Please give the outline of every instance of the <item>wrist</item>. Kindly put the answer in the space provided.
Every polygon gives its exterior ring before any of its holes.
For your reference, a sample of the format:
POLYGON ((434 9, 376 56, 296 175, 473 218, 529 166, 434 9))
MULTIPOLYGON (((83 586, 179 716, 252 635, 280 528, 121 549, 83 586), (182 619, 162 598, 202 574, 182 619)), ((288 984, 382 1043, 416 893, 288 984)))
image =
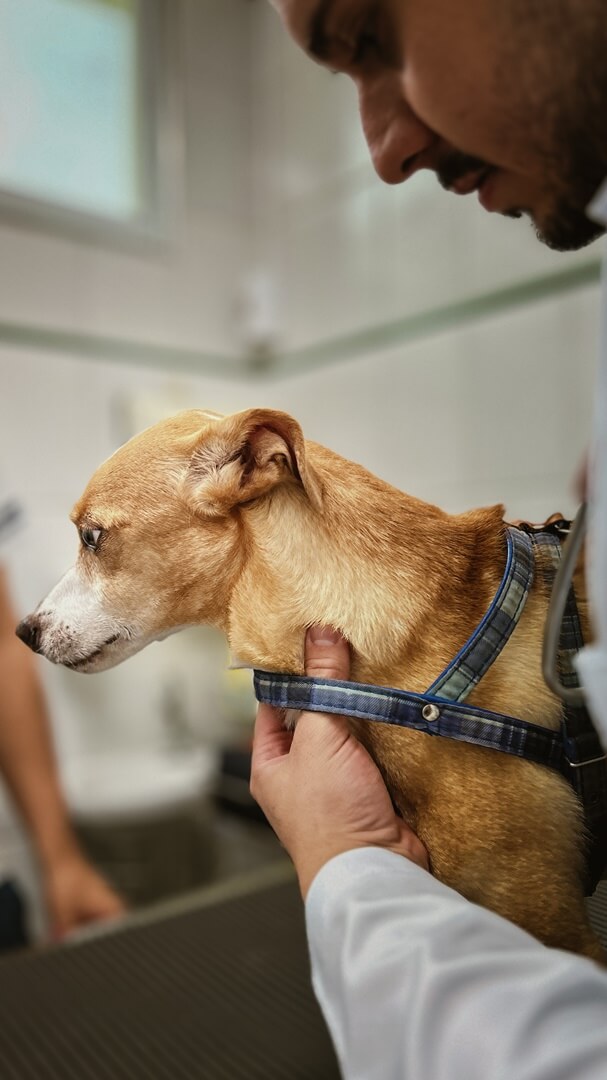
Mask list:
POLYGON ((394 847, 377 842, 362 839, 358 840, 350 838, 342 843, 336 843, 321 850, 316 850, 293 860, 297 875, 301 894, 304 901, 315 878, 326 865, 334 859, 353 851, 367 849, 386 850, 400 855, 404 854, 394 847))
POLYGON ((293 860, 302 897, 304 901, 315 878, 327 863, 345 853, 366 846, 353 843, 349 845, 331 847, 321 852, 317 851, 305 857, 294 857, 293 860))
POLYGON ((47 874, 52 872, 59 866, 81 857, 81 851, 75 835, 69 824, 60 823, 54 828, 41 830, 33 835, 38 858, 43 873, 47 874))
POLYGON ((416 864, 426 871, 430 870, 428 854, 425 847, 416 835, 398 819, 399 827, 397 834, 389 837, 371 836, 357 836, 349 835, 340 839, 333 837, 331 843, 323 846, 315 846, 292 855, 302 896, 304 900, 316 876, 329 861, 348 852, 363 849, 375 849, 389 852, 416 864))

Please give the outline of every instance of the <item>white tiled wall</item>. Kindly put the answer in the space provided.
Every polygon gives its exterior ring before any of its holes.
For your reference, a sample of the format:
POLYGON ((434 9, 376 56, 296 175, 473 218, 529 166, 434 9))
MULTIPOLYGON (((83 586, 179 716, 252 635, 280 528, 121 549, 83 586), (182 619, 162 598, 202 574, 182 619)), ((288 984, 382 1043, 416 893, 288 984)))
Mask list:
POLYGON ((503 501, 509 516, 540 520, 557 510, 572 514, 577 506, 572 480, 588 444, 597 340, 598 287, 590 287, 557 302, 548 301, 411 344, 285 380, 271 391, 271 403, 298 416, 307 435, 360 462, 396 486, 452 512, 503 501))

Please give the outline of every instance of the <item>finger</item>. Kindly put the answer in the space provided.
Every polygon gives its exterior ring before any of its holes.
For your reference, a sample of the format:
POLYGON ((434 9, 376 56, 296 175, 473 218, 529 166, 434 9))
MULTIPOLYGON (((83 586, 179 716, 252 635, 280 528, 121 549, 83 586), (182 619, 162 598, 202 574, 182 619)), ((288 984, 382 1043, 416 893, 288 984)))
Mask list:
MULTIPOLYGON (((305 646, 305 666, 306 674, 317 678, 338 679, 348 679, 350 672, 350 653, 348 643, 337 630, 327 626, 314 626, 307 631, 305 646)), ((350 737, 346 720, 341 716, 318 713, 303 712, 298 722, 295 736, 298 747, 304 742, 309 749, 312 743, 317 745, 321 743, 336 751, 350 737)))
POLYGON ((350 672, 350 652, 348 642, 334 628, 314 626, 309 629, 306 636, 305 649, 305 668, 306 674, 314 677, 344 680, 348 679, 350 672))
POLYGON ((293 745, 293 752, 296 756, 302 754, 307 758, 314 758, 320 754, 325 760, 339 753, 345 744, 352 738, 346 717, 336 714, 312 712, 301 712, 294 734, 293 745))
POLYGON ((90 918, 113 919, 125 914, 127 909, 126 904, 116 893, 103 883, 100 896, 94 898, 90 906, 90 918))
POLYGON ((293 733, 285 729, 283 725, 283 712, 265 704, 261 704, 258 709, 254 731, 251 768, 252 773, 268 762, 287 755, 290 749, 293 733))

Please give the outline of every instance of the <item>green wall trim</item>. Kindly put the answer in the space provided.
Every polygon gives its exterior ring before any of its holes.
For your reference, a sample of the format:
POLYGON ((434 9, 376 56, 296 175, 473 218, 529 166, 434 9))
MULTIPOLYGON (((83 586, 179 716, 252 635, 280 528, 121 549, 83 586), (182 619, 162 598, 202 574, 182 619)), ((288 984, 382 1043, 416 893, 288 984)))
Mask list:
POLYGON ((573 268, 535 278, 390 322, 369 327, 341 336, 282 353, 254 356, 212 353, 176 346, 156 344, 0 320, 0 344, 62 354, 87 359, 130 363, 197 374, 208 374, 223 377, 275 377, 299 374, 305 369, 331 364, 380 351, 454 329, 596 283, 600 280, 600 260, 594 259, 573 268))
POLYGON ((211 373, 221 375, 242 373, 243 358, 237 355, 204 352, 192 349, 167 345, 161 345, 85 333, 76 331, 0 321, 0 345, 12 345, 17 347, 59 353, 84 359, 124 362, 160 368, 174 368, 192 373, 211 373))
POLYGON ((302 368, 337 362, 411 342, 514 310, 568 292, 598 283, 601 275, 601 260, 593 260, 573 268, 532 279, 390 322, 291 351, 281 358, 280 364, 283 374, 300 372, 302 368))

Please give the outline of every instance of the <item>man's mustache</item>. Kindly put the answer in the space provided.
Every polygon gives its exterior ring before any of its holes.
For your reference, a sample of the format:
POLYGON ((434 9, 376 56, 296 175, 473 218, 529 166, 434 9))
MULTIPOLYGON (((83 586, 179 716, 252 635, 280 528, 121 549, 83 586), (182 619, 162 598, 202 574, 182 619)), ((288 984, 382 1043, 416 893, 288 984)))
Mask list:
POLYGON ((480 172, 490 168, 489 163, 477 157, 456 151, 451 153, 436 164, 435 170, 438 181, 444 189, 449 190, 459 179, 472 173, 480 172))

